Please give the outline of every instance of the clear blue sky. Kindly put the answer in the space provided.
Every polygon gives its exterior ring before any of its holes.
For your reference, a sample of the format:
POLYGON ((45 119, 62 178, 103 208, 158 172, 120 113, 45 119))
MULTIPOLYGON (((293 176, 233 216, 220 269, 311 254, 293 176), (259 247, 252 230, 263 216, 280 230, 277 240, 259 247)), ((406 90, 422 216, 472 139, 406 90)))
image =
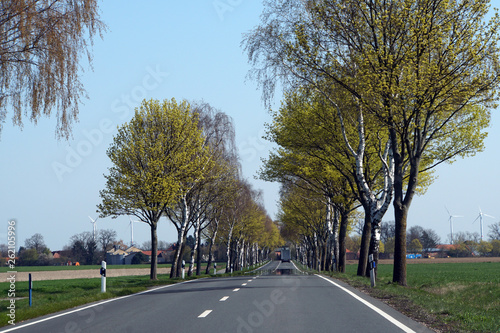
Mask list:
MULTIPOLYGON (((244 176, 254 184, 255 188, 263 190, 266 207, 272 218, 277 211, 278 185, 255 180, 254 176, 272 145, 261 138, 264 133, 264 123, 270 120, 269 114, 262 104, 260 91, 256 90, 256 83, 244 80, 250 66, 240 44, 243 33, 258 25, 262 7, 259 1, 242 0, 188 1, 101 1, 102 18, 110 28, 102 40, 97 40, 94 49, 94 71, 86 70, 82 78, 89 97, 80 108, 79 122, 73 126, 73 138, 67 142, 54 139, 55 118, 43 119, 36 126, 27 122, 22 130, 12 126, 9 115, 0 136, 0 221, 4 221, 5 228, 0 228, 0 243, 6 242, 6 228, 8 219, 16 218, 18 222, 18 245, 24 245, 24 239, 40 232, 51 250, 58 250, 68 243, 72 235, 93 229, 88 216, 96 217, 96 206, 100 201, 98 192, 104 187, 105 181, 103 175, 111 165, 105 153, 118 126, 131 119, 134 109, 143 98, 203 100, 233 117, 244 176)), ((438 167, 437 173, 439 177, 424 196, 416 197, 410 211, 409 226, 416 225, 434 229, 445 241, 450 230, 445 205, 455 214, 465 216, 455 220, 454 231, 479 231, 479 223, 471 224, 481 209, 497 219, 485 218, 485 235, 489 224, 500 220, 499 190, 500 116, 494 109, 485 151, 475 157, 438 167)), ((97 228, 114 229, 125 242, 130 242, 130 230, 128 217, 98 219, 97 228)), ((160 240, 171 242, 176 240, 175 229, 164 219, 159 223, 158 234, 160 240)), ((149 226, 137 222, 134 226, 134 241, 139 244, 149 240, 149 226)), ((393 220, 391 210, 383 220, 393 220)), ((278 99, 273 107, 280 106, 278 99)))

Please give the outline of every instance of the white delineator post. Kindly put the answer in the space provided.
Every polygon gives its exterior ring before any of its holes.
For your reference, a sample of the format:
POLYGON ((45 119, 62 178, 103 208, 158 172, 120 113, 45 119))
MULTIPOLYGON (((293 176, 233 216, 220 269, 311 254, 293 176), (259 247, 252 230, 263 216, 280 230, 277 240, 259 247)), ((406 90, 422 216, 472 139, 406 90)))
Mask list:
POLYGON ((373 254, 370 254, 369 256, 370 274, 371 287, 375 287, 376 282, 375 269, 376 264, 373 257, 373 254))
POLYGON ((182 268, 181 266, 182 270, 182 279, 186 278, 185 277, 185 260, 183 260, 182 263, 182 268))
POLYGON ((100 272, 101 276, 101 292, 104 293, 106 292, 106 262, 104 261, 102 261, 100 272))

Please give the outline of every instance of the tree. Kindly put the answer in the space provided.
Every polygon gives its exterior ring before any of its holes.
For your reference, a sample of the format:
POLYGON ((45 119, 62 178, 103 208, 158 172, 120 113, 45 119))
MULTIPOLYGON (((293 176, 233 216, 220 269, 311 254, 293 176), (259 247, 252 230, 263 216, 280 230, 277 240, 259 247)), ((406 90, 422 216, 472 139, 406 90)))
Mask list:
POLYGON ((301 186, 297 186, 300 181, 295 185, 291 182, 282 184, 280 199, 280 210, 278 216, 279 221, 290 229, 294 229, 300 236, 303 244, 306 249, 306 253, 307 263, 310 268, 321 271, 326 264, 327 260, 324 249, 326 249, 328 238, 328 231, 325 227, 325 223, 327 211, 322 200, 322 194, 307 188, 305 181, 301 186))
POLYGON ((440 241, 440 238, 434 230, 430 229, 424 229, 420 239, 423 249, 424 252, 428 252, 432 250, 430 249, 436 248, 440 241))
POLYGON ((231 118, 224 113, 215 109, 207 103, 196 104, 193 108, 199 117, 199 126, 203 131, 203 135, 205 139, 204 145, 208 148, 210 158, 213 162, 210 167, 205 168, 205 175, 202 181, 196 183, 191 190, 191 197, 189 210, 197 212, 193 216, 192 225, 194 229, 194 234, 195 242, 191 248, 191 258, 188 273, 188 277, 193 274, 194 265, 196 260, 196 274, 201 275, 201 238, 203 230, 207 228, 212 221, 209 217, 209 213, 221 192, 227 184, 227 178, 236 172, 237 164, 237 157, 234 126, 231 118))
POLYGON ((385 253, 394 253, 395 242, 395 238, 394 236, 387 239, 384 244, 385 246, 385 253))
POLYGON ((358 234, 353 234, 355 235, 349 235, 346 239, 346 248, 350 250, 351 252, 356 253, 360 250, 361 238, 358 234))
POLYGON ((109 229, 100 229, 97 236, 97 241, 100 245, 101 246, 104 258, 106 257, 106 251, 110 249, 112 245, 114 241, 115 243, 117 234, 115 230, 109 229))
POLYGON ((418 238, 414 238, 409 244, 408 248, 409 252, 411 252, 418 253, 422 251, 422 245, 419 240, 418 238))
POLYGON ((23 118, 27 117, 36 124, 41 115, 50 116, 55 107, 57 114, 57 123, 56 134, 60 137, 69 137, 71 124, 77 120, 80 98, 86 94, 80 81, 81 68, 80 59, 84 54, 91 64, 92 57, 90 47, 96 34, 102 35, 106 28, 99 18, 98 0, 87 1, 79 0, 74 1, 64 0, 29 0, 25 1, 2 1, 0 8, 0 24, 2 31, 0 38, 0 70, 2 79, 0 81, 0 125, 2 124, 8 110, 12 108, 14 125, 23 126, 23 118))
POLYGON ((25 266, 32 266, 37 265, 39 257, 39 255, 36 249, 32 248, 28 249, 23 247, 20 247, 18 255, 19 257, 19 264, 25 266))
POLYGON ((178 103, 174 99, 161 101, 155 100, 143 101, 140 107, 136 108, 134 116, 131 121, 120 127, 107 153, 113 164, 106 177, 106 188, 99 192, 103 202, 97 206, 101 217, 125 215, 135 216, 141 221, 149 225, 151 232, 152 254, 150 277, 154 281, 157 277, 157 225, 164 211, 186 196, 191 184, 200 180, 203 175, 204 168, 210 163, 201 130, 198 127, 198 120, 187 101, 178 103))
POLYGON ((490 231, 489 231, 488 235, 491 241, 494 240, 500 240, 500 222, 495 223, 490 225, 489 226, 490 231))
MULTIPOLYGON (((393 281, 406 286, 406 230, 408 213, 420 179, 418 174, 444 162, 450 162, 459 157, 470 156, 483 149, 484 129, 489 124, 489 109, 495 107, 498 78, 500 72, 498 47, 500 19, 494 15, 488 23, 485 18, 489 7, 489 1, 442 2, 437 0, 411 1, 396 1, 330 0, 297 2, 281 0, 267 2, 262 24, 245 37, 250 61, 254 64, 253 74, 262 86, 265 100, 270 98, 279 79, 287 88, 309 84, 329 98, 332 90, 340 89, 350 94, 365 114, 369 114, 380 122, 380 126, 386 129, 394 165, 394 209, 396 228, 393 281)), ((340 104, 331 99, 332 106, 340 104)))
POLYGON ((82 233, 74 235, 70 238, 70 246, 72 259, 76 262, 76 261, 86 265, 90 265, 99 264, 99 255, 97 247, 97 242, 95 241, 91 232, 82 232, 82 233))
POLYGON ((477 249, 479 253, 483 256, 487 256, 488 255, 492 252, 493 248, 493 245, 489 242, 484 241, 480 241, 480 242, 477 249))
POLYGON ((45 246, 43 235, 39 233, 35 233, 33 236, 25 240, 25 248, 28 249, 35 249, 38 254, 40 254, 44 252, 47 248, 46 244, 45 246))
MULTIPOLYGON (((313 176, 316 182, 323 184, 321 190, 325 195, 325 201, 335 206, 333 196, 345 198, 336 201, 347 203, 347 194, 361 203, 365 212, 365 216, 358 269, 358 275, 369 275, 368 262, 368 255, 373 254, 376 262, 378 258, 378 250, 380 227, 380 221, 388 208, 392 197, 392 162, 386 134, 383 140, 379 134, 379 126, 360 112, 356 122, 351 119, 350 111, 355 113, 361 109, 339 90, 331 91, 328 98, 310 86, 298 88, 296 92, 286 94, 281 110, 274 117, 273 124, 269 126, 269 138, 281 146, 276 155, 283 157, 288 153, 289 165, 295 166, 295 175, 303 179, 307 178, 303 170, 313 176), (337 172, 336 178, 343 178, 344 186, 324 187, 325 182, 331 182, 332 172, 337 172), (298 162, 297 154, 303 155, 302 160, 298 162), (330 103, 331 98, 335 98, 338 102, 330 103), (323 179, 318 181, 322 173, 324 174, 323 179), (317 160, 321 162, 310 162, 317 160), (343 192, 341 196, 339 190, 343 192)), ((284 168, 285 161, 271 161, 275 158, 272 153, 267 165, 274 168, 284 168)), ((339 245, 344 241, 344 237, 339 237, 339 245)), ((327 225, 331 219, 327 213, 327 225)), ((341 211, 346 207, 338 206, 341 211)), ((330 238, 336 237, 331 232, 330 238)), ((336 180, 337 185, 343 181, 336 180)), ((336 262, 342 264, 342 259, 336 262)), ((331 225, 327 229, 332 230, 331 225)), ((346 229, 341 228, 342 233, 346 229)))
POLYGON ((500 256, 500 240, 492 240, 491 243, 492 247, 491 254, 492 252, 492 256, 500 256))
POLYGON ((139 252, 135 253, 132 259, 131 264, 141 264, 146 263, 149 261, 148 256, 142 253, 142 252, 139 252))
POLYGON ((395 234, 395 226, 394 221, 389 221, 391 222, 382 222, 381 225, 381 240, 385 245, 387 242, 390 238, 394 238, 395 234))

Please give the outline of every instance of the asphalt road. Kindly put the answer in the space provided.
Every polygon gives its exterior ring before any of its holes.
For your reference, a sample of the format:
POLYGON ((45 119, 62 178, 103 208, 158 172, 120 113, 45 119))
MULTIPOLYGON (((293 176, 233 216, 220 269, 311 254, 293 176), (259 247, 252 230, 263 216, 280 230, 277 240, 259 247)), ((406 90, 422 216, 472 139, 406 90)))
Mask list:
POLYGON ((388 306, 336 281, 317 275, 306 275, 297 270, 292 263, 282 263, 275 261, 243 277, 203 279, 158 288, 142 293, 97 303, 3 328, 0 332, 65 332, 69 333, 84 332, 233 332, 240 333, 273 332, 431 332, 430 330, 397 312, 388 306))

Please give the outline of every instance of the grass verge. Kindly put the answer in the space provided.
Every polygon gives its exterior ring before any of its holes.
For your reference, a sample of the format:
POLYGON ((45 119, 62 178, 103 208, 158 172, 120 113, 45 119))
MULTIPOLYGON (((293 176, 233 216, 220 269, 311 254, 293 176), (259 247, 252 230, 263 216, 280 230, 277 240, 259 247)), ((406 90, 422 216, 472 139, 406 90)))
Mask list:
POLYGON ((407 287, 400 286, 392 282, 393 265, 378 265, 377 287, 371 289, 369 279, 356 276, 357 265, 348 265, 345 274, 333 273, 333 277, 343 281, 392 306, 399 311, 439 332, 500 332, 500 263, 487 262, 483 263, 448 263, 427 265, 423 264, 407 265, 407 287))

